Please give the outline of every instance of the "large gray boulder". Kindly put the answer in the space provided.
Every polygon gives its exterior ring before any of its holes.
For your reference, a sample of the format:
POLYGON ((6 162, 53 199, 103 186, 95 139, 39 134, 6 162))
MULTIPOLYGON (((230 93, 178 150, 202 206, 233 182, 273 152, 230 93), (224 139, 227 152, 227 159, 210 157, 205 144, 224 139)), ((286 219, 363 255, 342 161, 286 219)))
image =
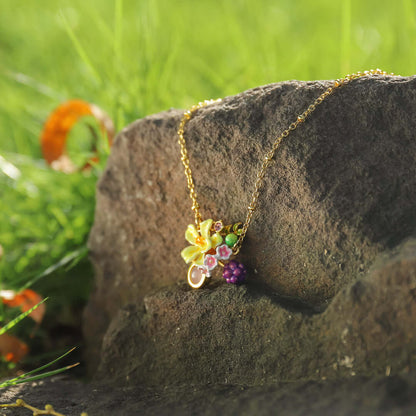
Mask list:
MULTIPOLYGON (((357 373, 372 374, 406 368, 415 348, 414 311, 415 259, 414 239, 416 227, 416 143, 414 136, 416 125, 416 77, 378 77, 358 80, 338 90, 318 107, 311 117, 284 141, 267 173, 258 208, 238 259, 250 269, 249 284, 243 287, 228 287, 220 281, 197 293, 174 283, 186 281, 187 267, 178 253, 187 245, 183 232, 193 220, 176 134, 182 111, 173 110, 138 120, 120 132, 114 144, 107 168, 98 185, 96 215, 89 245, 96 272, 96 286, 85 314, 85 333, 87 338, 89 363, 115 378, 158 384, 164 368, 170 378, 199 377, 214 382, 250 378, 254 382, 357 373), (171 286, 158 293, 153 292, 167 285, 171 286), (103 352, 100 346, 107 330, 103 352)), ((331 82, 286 82, 252 89, 199 111, 187 125, 186 138, 203 218, 222 219, 228 223, 244 220, 255 178, 264 154, 276 138, 331 82)))
POLYGON ((252 283, 239 287, 224 284, 194 291, 183 282, 145 296, 143 308, 136 303, 121 309, 115 316, 104 338, 98 379, 111 378, 119 384, 148 385, 153 386, 181 384, 228 384, 257 385, 283 381, 332 379, 357 375, 378 376, 408 371, 413 366, 416 352, 416 238, 408 241, 394 254, 380 258, 370 273, 338 293, 325 311, 319 312, 291 303, 265 292, 264 288, 252 283))

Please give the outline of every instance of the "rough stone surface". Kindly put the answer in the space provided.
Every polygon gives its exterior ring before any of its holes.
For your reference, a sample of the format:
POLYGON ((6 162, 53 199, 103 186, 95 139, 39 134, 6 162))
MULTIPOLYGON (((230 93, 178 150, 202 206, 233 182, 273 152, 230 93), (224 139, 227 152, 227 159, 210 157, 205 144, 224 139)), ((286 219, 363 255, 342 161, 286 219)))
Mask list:
MULTIPOLYGON (((416 142, 413 137, 416 127, 416 77, 380 77, 376 79, 360 79, 338 90, 318 107, 309 119, 283 142, 267 174, 258 209, 238 258, 251 270, 249 280, 267 285, 269 291, 312 307, 325 308, 331 299, 350 285, 365 278, 378 255, 395 247, 414 232, 416 225, 416 142)), ((187 224, 193 221, 187 189, 180 158, 176 132, 183 111, 172 110, 136 121, 121 132, 115 141, 106 170, 98 186, 95 223, 88 243, 96 272, 96 288, 85 314, 85 330, 92 369, 98 364, 102 339, 111 319, 120 309, 130 304, 140 305, 147 293, 165 285, 185 280, 187 268, 178 253, 187 245, 183 235, 187 224)), ((221 219, 229 223, 244 219, 254 181, 263 156, 274 140, 330 83, 324 82, 286 82, 252 89, 199 111, 186 127, 186 136, 203 218, 221 219)), ((249 296, 246 289, 221 289, 222 296, 249 296)), ((200 294, 183 293, 187 302, 195 302, 201 296, 218 296, 209 290, 200 294)), ((281 318, 286 321, 287 313, 281 310, 281 318)), ((295 338, 295 332, 286 335, 295 338)))
POLYGON ((144 308, 139 304, 132 304, 122 309, 115 316, 104 338, 100 367, 97 375, 97 379, 110 378, 120 384, 161 386, 185 383, 261 385, 265 383, 306 379, 338 378, 356 375, 374 376, 408 371, 415 365, 416 349, 416 239, 410 239, 389 256, 382 256, 369 274, 339 292, 325 311, 319 312, 285 301, 267 293, 264 288, 255 283, 239 286, 220 284, 213 290, 208 288, 195 291, 180 283, 148 295, 144 300, 144 308))
MULTIPOLYGON (((116 386, 109 384, 86 384, 62 378, 50 379, 41 382, 16 386, 0 393, 0 403, 11 403, 20 398, 42 409, 46 403, 51 403, 57 411, 66 416, 78 416, 85 411, 91 416, 130 416, 134 415, 149 416, 159 415, 180 416, 194 415, 215 416, 219 415, 264 416, 269 415, 292 416, 302 415, 315 416, 349 416, 353 415, 368 416, 407 416, 416 413, 416 378, 415 373, 369 379, 365 377, 355 377, 343 380, 319 381, 305 381, 271 384, 260 386, 228 385, 167 385, 158 389, 152 389, 141 386, 116 386)), ((1 409, 0 414, 6 416, 24 415, 30 413, 22 409, 1 409)))

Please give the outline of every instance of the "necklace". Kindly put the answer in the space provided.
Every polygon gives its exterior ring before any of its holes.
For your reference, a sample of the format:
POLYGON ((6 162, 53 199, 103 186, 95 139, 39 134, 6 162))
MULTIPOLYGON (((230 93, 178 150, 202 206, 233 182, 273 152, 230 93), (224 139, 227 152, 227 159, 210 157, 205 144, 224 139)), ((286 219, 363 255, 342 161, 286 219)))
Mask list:
POLYGON ((188 225, 185 234, 185 238, 191 245, 181 251, 181 255, 185 262, 190 264, 187 276, 189 285, 193 288, 201 288, 211 276, 213 270, 219 265, 223 267, 223 277, 227 283, 239 284, 245 280, 247 273, 245 266, 236 260, 229 261, 230 257, 238 254, 255 212, 266 172, 283 140, 310 116, 321 103, 337 89, 358 78, 365 77, 394 75, 381 70, 377 69, 347 75, 343 78, 338 79, 311 103, 274 141, 269 151, 266 152, 254 183, 254 187, 244 223, 239 222, 229 225, 224 225, 223 221, 210 219, 203 220, 199 208, 196 191, 184 136, 186 124, 199 109, 221 101, 221 99, 203 101, 193 106, 183 114, 177 133, 181 152, 181 160, 184 166, 186 179, 195 219, 195 224, 188 225))

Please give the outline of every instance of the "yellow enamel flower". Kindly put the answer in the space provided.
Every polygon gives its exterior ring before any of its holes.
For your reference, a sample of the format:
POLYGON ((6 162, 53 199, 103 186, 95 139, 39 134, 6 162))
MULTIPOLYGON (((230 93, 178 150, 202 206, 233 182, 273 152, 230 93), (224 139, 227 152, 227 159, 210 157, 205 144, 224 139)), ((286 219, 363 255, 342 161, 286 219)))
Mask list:
POLYGON ((223 240, 220 234, 216 233, 210 236, 210 231, 213 221, 211 218, 200 223, 200 231, 197 230, 194 224, 189 224, 185 234, 185 238, 191 245, 182 250, 181 255, 187 264, 191 262, 202 267, 204 258, 204 253, 217 247, 223 240))

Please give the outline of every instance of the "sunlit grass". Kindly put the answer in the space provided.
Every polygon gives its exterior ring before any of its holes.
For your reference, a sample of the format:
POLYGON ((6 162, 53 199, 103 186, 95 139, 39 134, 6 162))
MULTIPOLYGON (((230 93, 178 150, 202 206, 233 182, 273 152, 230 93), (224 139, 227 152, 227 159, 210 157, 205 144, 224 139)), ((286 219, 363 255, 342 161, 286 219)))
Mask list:
POLYGON ((93 216, 96 175, 92 172, 88 174, 80 173, 69 175, 51 170, 40 162, 36 163, 26 157, 10 155, 9 159, 3 159, 2 165, 8 163, 16 169, 15 175, 6 176, 0 167, 0 192, 2 203, 0 211, 0 220, 1 226, 0 237, 4 252, 4 257, 0 263, 1 281, 9 288, 18 290, 24 287, 49 267, 71 252, 76 251, 86 243, 86 238, 92 223, 93 216))
POLYGON ((37 138, 41 124, 50 110, 63 98, 80 97, 97 103, 110 113, 118 128, 139 117, 171 107, 184 107, 200 99, 233 94, 254 86, 287 79, 321 79, 338 77, 346 72, 378 67, 405 75, 414 73, 415 21, 413 3, 409 0, 393 3, 318 0, 313 2, 284 0, 180 1, 155 0, 102 2, 97 0, 50 1, 17 0, 3 2, 0 17, 0 57, 2 102, 0 106, 0 149, 38 155, 37 138), (30 77, 30 82, 17 74, 30 77))

